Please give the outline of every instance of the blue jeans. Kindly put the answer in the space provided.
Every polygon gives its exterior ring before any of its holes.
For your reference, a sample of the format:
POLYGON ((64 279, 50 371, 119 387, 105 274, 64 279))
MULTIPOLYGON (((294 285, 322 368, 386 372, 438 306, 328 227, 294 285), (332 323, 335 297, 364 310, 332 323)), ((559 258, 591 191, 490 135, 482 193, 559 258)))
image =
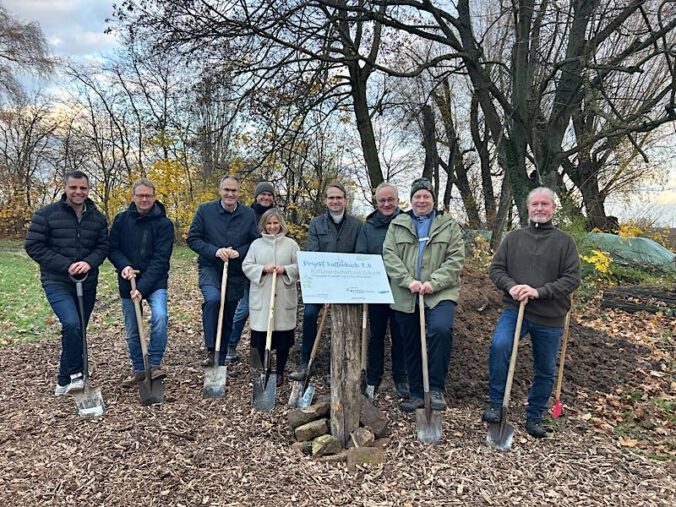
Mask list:
POLYGON ((394 318, 394 311, 386 304, 372 304, 368 306, 370 330, 368 352, 367 383, 377 388, 382 381, 384 370, 385 337, 389 321, 390 327, 391 347, 392 376, 395 383, 407 382, 404 348, 398 327, 394 318))
MULTIPOLYGON (((83 372, 83 346, 79 313, 75 284, 65 284, 57 282, 46 282, 44 289, 48 301, 61 324, 61 343, 62 347, 58 378, 58 384, 64 386, 70 384, 70 375, 83 372)), ((83 302, 85 317, 85 326, 87 325, 96 300, 96 288, 83 291, 83 302)))
MULTIPOLYGON (((433 309, 426 307, 425 312, 427 334, 428 366, 430 390, 442 392, 445 390, 445 382, 448 372, 452 346, 454 316, 456 305, 453 301, 445 300, 438 303, 433 309)), ((412 397, 422 398, 424 393, 423 384, 419 308, 417 304, 414 313, 409 314, 403 312, 395 311, 395 318, 399 327, 405 351, 406 366, 410 390, 412 397)))
POLYGON ((233 320, 232 331, 229 337, 229 345, 236 348, 241 338, 246 321, 249 315, 249 287, 247 286, 244 290, 243 294, 237 305, 233 320))
POLYGON ((301 350, 301 359, 303 363, 307 363, 310 357, 312 348, 314 344, 317 332, 317 322, 319 313, 323 306, 322 304, 316 304, 308 303, 304 305, 303 318, 303 326, 301 350))
MULTIPOLYGON (((556 371, 556 361, 563 328, 541 325, 524 318, 521 331, 521 337, 530 332, 533 352, 533 365, 534 375, 528 398, 527 418, 539 421, 546 410, 548 401, 554 384, 556 371)), ((501 315, 496 325, 490 349, 489 362, 489 403, 498 405, 502 405, 517 318, 517 311, 512 309, 505 309, 501 315)))
MULTIPOLYGON (((205 347, 210 351, 215 350, 215 344, 220 302, 220 286, 206 285, 201 285, 200 288, 203 296, 202 313, 205 347)), ((225 300, 222 326, 221 343, 219 358, 219 365, 224 365, 227 352, 227 341, 232 331, 232 323, 238 300, 230 301, 225 300)))
MULTIPOLYGON (((146 298, 151 310, 151 327, 148 351, 149 363, 151 367, 157 367, 161 365, 167 342, 168 315, 167 310, 167 289, 157 289, 146 298)), ((134 374, 145 370, 134 305, 133 300, 122 298, 122 310, 124 315, 126 338, 134 374)))

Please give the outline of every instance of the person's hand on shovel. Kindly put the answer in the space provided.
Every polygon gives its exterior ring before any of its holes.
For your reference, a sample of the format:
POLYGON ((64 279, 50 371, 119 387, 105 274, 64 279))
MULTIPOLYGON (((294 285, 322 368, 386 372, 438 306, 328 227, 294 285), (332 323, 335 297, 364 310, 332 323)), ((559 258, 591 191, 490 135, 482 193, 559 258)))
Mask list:
POLYGON ((536 289, 526 284, 519 284, 521 285, 516 285, 509 290, 510 294, 515 301, 524 302, 525 300, 526 304, 530 299, 536 299, 540 297, 536 289))
MULTIPOLYGON (((136 277, 139 273, 139 271, 135 270, 130 266, 125 266, 120 273, 123 279, 129 280, 136 277)), ((143 299, 141 293, 137 290, 139 289, 135 289, 130 292, 130 296, 132 300, 140 301, 143 299)))
POLYGON ((215 255, 224 262, 226 262, 230 260, 235 259, 239 257, 239 252, 231 247, 224 247, 218 249, 215 255))
POLYGON ((430 282, 421 282, 417 280, 409 284, 409 288, 410 292, 414 294, 419 293, 423 295, 432 294, 434 291, 430 282))

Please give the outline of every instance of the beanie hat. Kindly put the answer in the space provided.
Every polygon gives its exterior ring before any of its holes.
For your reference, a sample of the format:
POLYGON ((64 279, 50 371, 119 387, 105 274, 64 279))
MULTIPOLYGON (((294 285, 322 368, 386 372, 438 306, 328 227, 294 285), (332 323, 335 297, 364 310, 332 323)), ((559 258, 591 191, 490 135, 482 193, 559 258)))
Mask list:
POLYGON ((254 194, 254 198, 258 197, 261 193, 265 192, 269 192, 270 193, 274 196, 274 188, 271 182, 263 181, 258 184, 255 188, 254 194))
POLYGON ((435 199, 435 195, 432 184, 427 178, 420 178, 413 181, 411 188, 410 196, 412 198, 414 194, 418 191, 423 189, 429 191, 435 199))

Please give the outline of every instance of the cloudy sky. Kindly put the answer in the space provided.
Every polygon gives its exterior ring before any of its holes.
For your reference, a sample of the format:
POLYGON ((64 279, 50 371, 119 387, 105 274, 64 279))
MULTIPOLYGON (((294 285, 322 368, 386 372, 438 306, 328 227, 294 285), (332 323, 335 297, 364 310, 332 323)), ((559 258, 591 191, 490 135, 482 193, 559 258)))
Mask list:
MULTIPOLYGON (((50 46, 51 53, 58 57, 66 57, 78 60, 96 59, 114 50, 117 44, 114 36, 105 34, 106 25, 105 18, 112 16, 114 0, 0 0, 12 15, 25 21, 38 21, 50 46)), ((664 225, 676 227, 676 149, 672 148, 674 155, 671 159, 670 175, 664 190, 651 189, 628 203, 617 201, 610 203, 608 212, 623 218, 632 216, 656 218, 664 225)), ((58 87, 58 82, 51 85, 58 87)))

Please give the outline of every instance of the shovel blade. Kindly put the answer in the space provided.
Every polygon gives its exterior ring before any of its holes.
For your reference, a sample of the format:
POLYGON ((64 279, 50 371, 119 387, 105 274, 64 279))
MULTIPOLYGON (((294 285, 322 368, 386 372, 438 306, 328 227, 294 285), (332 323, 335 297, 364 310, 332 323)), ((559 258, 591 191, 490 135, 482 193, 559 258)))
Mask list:
POLYGON ((428 444, 433 444, 442 439, 442 427, 440 414, 436 411, 427 411, 424 409, 416 409, 416 427, 417 439, 422 442, 428 444))
POLYGON ((298 404, 302 394, 302 387, 303 383, 298 381, 294 381, 292 385, 291 393, 287 405, 290 408, 298 408, 298 404))
POLYGON ((309 407, 312 403, 313 398, 315 393, 315 387, 310 384, 300 398, 298 404, 298 408, 305 408, 309 407))
POLYGON ((203 389, 203 398, 221 398, 225 397, 225 393, 227 374, 227 366, 213 366, 215 367, 205 368, 204 384, 203 389))
POLYGON ((265 375, 255 375, 253 382, 253 387, 252 408, 263 411, 270 411, 274 408, 276 396, 276 388, 277 374, 269 374, 266 385, 265 380, 265 375))
POLYGON ((87 383, 84 390, 73 394, 77 410, 79 416, 84 417, 94 417, 103 415, 105 411, 105 406, 100 388, 91 388, 87 383))
POLYGON ((504 451, 510 449, 512 445, 514 433, 514 427, 510 424, 507 421, 504 426, 499 423, 491 423, 488 425, 487 444, 490 447, 497 450, 504 451))
POLYGON ((138 384, 139 394, 142 405, 147 406, 154 404, 158 404, 164 402, 164 394, 163 383, 161 379, 156 380, 143 381, 138 384))
POLYGON ((562 415, 563 410, 563 406, 560 400, 558 399, 557 399, 554 404, 551 411, 551 415, 552 419, 555 419, 562 415))

